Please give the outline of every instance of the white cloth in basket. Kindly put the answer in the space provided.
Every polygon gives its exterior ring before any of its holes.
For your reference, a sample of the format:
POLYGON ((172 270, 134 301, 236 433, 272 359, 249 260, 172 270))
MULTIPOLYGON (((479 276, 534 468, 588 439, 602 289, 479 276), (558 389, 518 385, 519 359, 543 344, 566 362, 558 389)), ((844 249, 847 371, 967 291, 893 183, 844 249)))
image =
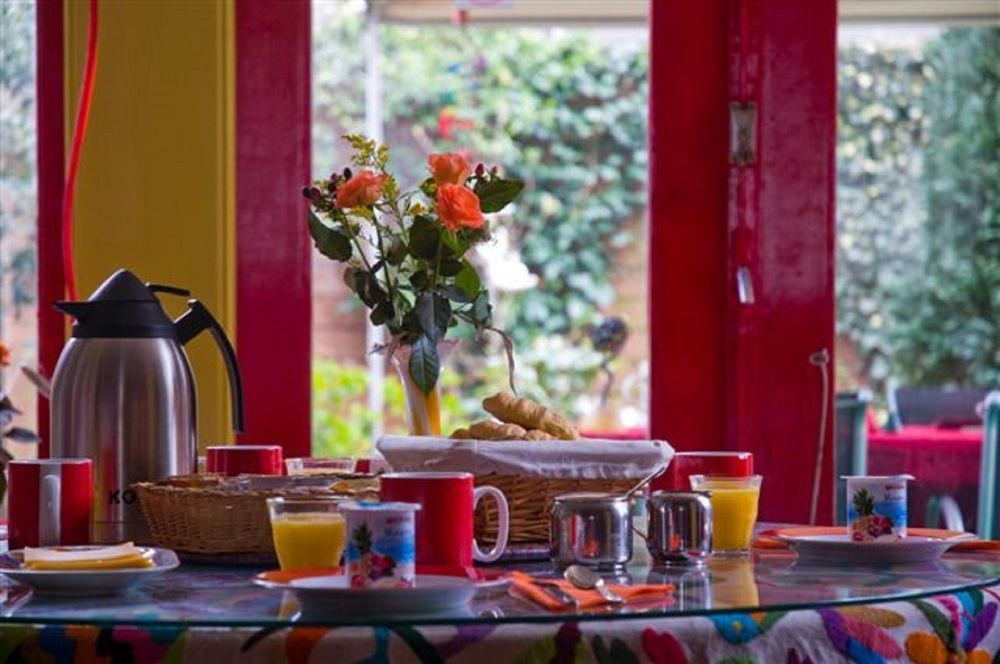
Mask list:
POLYGON ((457 440, 446 438, 415 436, 384 436, 375 446, 395 471, 466 471, 478 476, 491 474, 584 479, 641 479, 668 466, 675 451, 667 442, 656 440, 628 441, 593 439, 570 441, 503 441, 457 440))

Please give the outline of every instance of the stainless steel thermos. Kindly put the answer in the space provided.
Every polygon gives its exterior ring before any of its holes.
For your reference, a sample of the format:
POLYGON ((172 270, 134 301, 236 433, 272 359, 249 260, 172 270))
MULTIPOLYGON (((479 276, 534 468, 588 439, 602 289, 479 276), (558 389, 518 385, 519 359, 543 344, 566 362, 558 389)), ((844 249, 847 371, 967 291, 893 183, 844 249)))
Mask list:
POLYGON ((92 541, 101 542, 148 539, 144 523, 132 486, 134 482, 159 480, 171 475, 195 472, 197 419, 195 380, 183 345, 203 331, 210 330, 224 358, 230 381, 233 428, 243 430, 243 399, 241 378, 234 350, 218 322, 197 299, 187 300, 188 310, 174 322, 169 318, 156 296, 158 292, 188 297, 188 290, 143 282, 130 272, 121 269, 109 277, 86 301, 55 303, 57 309, 76 318, 71 339, 63 350, 54 373, 51 403, 51 456, 56 457, 88 457, 94 461, 95 488, 92 541))

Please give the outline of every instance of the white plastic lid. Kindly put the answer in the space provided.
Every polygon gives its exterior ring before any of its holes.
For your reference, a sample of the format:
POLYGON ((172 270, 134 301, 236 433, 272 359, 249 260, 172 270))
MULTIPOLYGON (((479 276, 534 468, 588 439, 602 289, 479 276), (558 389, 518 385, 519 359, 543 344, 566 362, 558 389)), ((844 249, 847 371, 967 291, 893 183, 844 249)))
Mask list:
POLYGON ((897 475, 845 475, 841 476, 841 479, 868 480, 874 481, 897 480, 905 480, 910 481, 915 480, 914 476, 907 474, 901 474, 897 475))

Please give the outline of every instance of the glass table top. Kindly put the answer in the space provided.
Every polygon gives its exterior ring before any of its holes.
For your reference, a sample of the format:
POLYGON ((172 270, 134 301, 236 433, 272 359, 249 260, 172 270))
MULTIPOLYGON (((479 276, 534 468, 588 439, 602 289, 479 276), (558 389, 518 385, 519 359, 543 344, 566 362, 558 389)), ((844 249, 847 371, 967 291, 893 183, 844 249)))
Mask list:
MULTIPOLYGON (((799 563, 793 553, 766 551, 744 559, 714 558, 703 570, 654 570, 644 567, 630 567, 617 577, 605 576, 609 581, 621 583, 672 583, 677 587, 673 598, 630 602, 623 608, 552 612, 496 587, 477 596, 465 609, 444 614, 409 616, 363 615, 304 615, 293 592, 259 587, 251 581, 259 569, 184 565, 120 596, 97 598, 70 598, 36 594, 0 576, 0 623, 67 624, 116 624, 271 627, 317 625, 470 624, 486 622, 563 622, 569 620, 643 619, 749 611, 802 609, 923 597, 1000 584, 1000 558, 968 555, 947 556, 938 562, 918 565, 830 567, 799 563)), ((549 563, 518 565, 518 569, 539 575, 554 575, 549 563)))

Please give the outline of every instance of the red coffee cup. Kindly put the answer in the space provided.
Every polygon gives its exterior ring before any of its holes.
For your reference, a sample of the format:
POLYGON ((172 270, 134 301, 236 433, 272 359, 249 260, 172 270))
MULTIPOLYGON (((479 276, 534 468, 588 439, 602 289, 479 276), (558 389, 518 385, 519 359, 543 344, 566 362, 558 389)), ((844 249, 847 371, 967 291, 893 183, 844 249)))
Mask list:
POLYGON ((505 495, 496 487, 488 486, 475 487, 473 474, 461 472, 399 472, 382 474, 380 494, 383 501, 417 503, 423 507, 416 514, 416 564, 425 568, 429 566, 455 569, 472 567, 473 561, 492 562, 498 559, 506 547, 509 533, 509 511, 505 495), (492 550, 484 554, 473 537, 473 522, 475 506, 483 496, 491 496, 496 500, 499 516, 497 540, 492 550))
POLYGON ((224 445, 206 447, 206 472, 211 473, 216 473, 228 476, 234 476, 242 474, 277 475, 283 475, 283 451, 281 446, 275 445, 224 445))
POLYGON ((10 549, 43 546, 89 544, 94 490, 91 459, 58 459, 18 460, 9 462, 9 529, 10 549))
POLYGON ((711 451, 707 452, 677 452, 663 474, 654 480, 651 485, 652 490, 690 491, 691 487, 689 479, 690 475, 703 475, 721 477, 748 477, 753 475, 753 454, 749 452, 711 451))

